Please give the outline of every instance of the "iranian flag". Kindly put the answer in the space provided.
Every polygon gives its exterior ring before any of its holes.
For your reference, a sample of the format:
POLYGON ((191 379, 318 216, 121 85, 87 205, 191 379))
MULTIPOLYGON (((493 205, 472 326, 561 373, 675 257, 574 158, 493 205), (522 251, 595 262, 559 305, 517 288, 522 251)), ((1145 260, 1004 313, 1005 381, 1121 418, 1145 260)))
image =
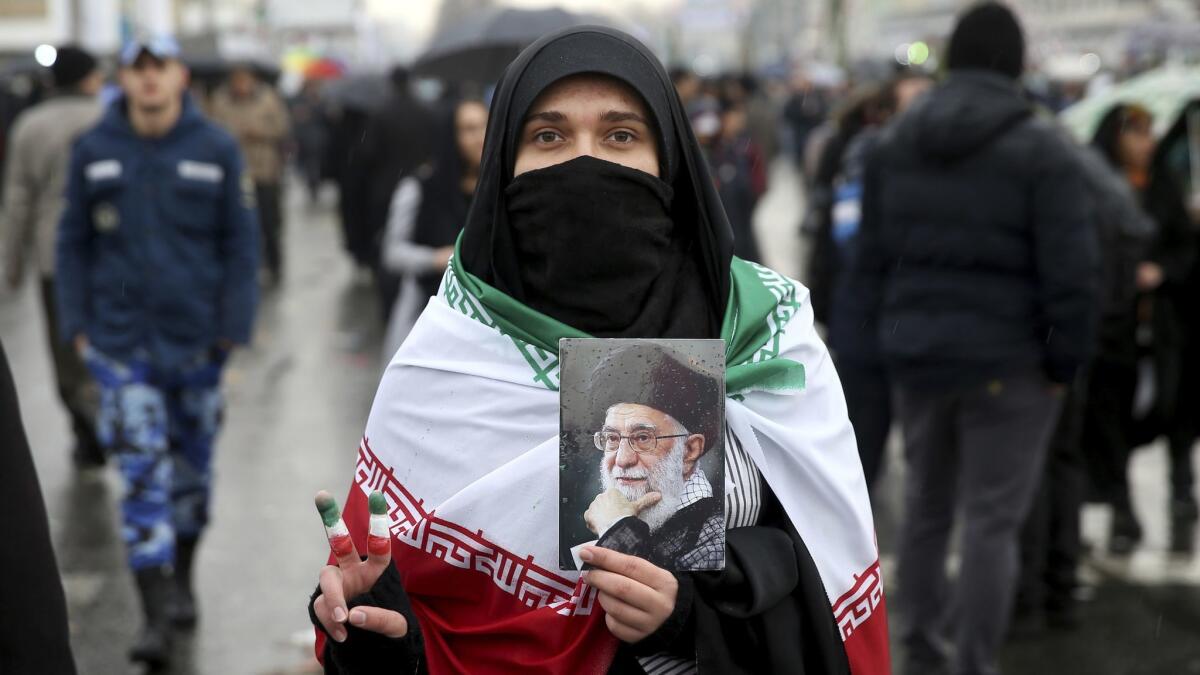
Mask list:
MULTIPOLYGON (((598 674, 606 672, 618 645, 607 629, 594 591, 580 581, 578 573, 558 571, 558 339, 585 335, 520 304, 464 271, 454 260, 441 285, 383 375, 362 442, 343 518, 363 551, 368 521, 367 494, 379 489, 389 503, 393 556, 423 633, 430 673, 598 674)), ((890 673, 883 592, 868 496, 840 385, 827 351, 816 334, 804 287, 764 267, 734 259, 731 292, 722 333, 727 349, 727 422, 786 511, 813 556, 855 675, 890 673)), ((317 655, 324 654, 323 634, 318 631, 317 655)))

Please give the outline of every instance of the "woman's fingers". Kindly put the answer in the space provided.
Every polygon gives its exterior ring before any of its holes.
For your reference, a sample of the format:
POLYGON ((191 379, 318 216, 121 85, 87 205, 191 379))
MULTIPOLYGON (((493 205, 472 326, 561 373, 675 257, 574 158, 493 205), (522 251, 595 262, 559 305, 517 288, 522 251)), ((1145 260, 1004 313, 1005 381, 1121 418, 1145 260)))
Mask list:
POLYGON ((398 612, 377 607, 365 606, 358 606, 351 609, 349 615, 350 624, 363 629, 378 633, 391 638, 400 638, 405 636, 409 630, 406 619, 398 612))
POLYGON ((606 570, 639 582, 657 590, 669 590, 674 588, 677 583, 672 574, 668 571, 658 567, 643 558, 622 553, 599 546, 588 546, 581 551, 580 558, 598 569, 606 570))
POLYGON ((624 625, 641 631, 652 632, 654 625, 654 621, 650 614, 643 610, 633 606, 614 596, 601 592, 598 596, 599 602, 607 614, 624 625))
POLYGON ((340 510, 335 499, 325 490, 318 492, 314 500, 323 522, 331 549, 340 566, 346 567, 359 564, 361 560, 354 543, 342 518, 340 510))
POLYGON ((632 644, 638 642, 647 635, 623 623, 611 615, 606 615, 606 625, 611 634, 618 639, 624 642, 632 644))
POLYGON ((347 610, 345 598, 344 577, 341 569, 336 566, 328 565, 323 568, 320 574, 319 583, 322 594, 320 600, 323 600, 328 610, 328 618, 334 623, 329 625, 322 622, 328 632, 333 633, 330 628, 333 624, 343 624, 347 617, 347 610))
POLYGON ((367 545, 368 549, 367 565, 370 570, 369 576, 377 579, 391 562, 391 521, 388 515, 388 504, 380 491, 374 491, 369 495, 368 504, 370 515, 369 519, 367 545))
POLYGON ((607 594, 633 607, 646 612, 661 610, 661 606, 665 601, 654 589, 639 582, 612 572, 598 569, 594 569, 586 572, 586 583, 595 588, 602 594, 607 594))
POLYGON ((319 595, 314 603, 314 612, 325 631, 337 642, 344 642, 347 636, 346 630, 342 624, 346 617, 345 610, 340 607, 335 611, 325 595, 319 595), (334 619, 335 613, 343 617, 342 622, 334 619))

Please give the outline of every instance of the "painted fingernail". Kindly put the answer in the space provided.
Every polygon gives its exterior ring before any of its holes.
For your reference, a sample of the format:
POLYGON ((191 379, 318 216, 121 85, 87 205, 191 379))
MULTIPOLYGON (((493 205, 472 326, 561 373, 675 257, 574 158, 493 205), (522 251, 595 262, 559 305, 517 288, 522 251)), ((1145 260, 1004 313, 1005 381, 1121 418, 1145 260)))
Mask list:
POLYGON ((321 490, 315 497, 315 504, 321 516, 332 551, 337 558, 343 558, 350 554, 354 546, 335 499, 327 491, 321 490))
POLYGON ((390 551, 390 520, 387 514, 387 503, 381 492, 373 491, 369 498, 369 512, 370 510, 368 541, 368 550, 373 555, 387 555, 390 551))
POLYGON ((365 624, 367 619, 365 612, 359 611, 352 611, 350 614, 350 622, 357 626, 361 626, 365 624))
POLYGON ((336 622, 341 623, 346 622, 346 611, 340 607, 336 607, 333 611, 333 618, 336 622))
POLYGON ((586 562, 590 562, 595 557, 591 549, 587 549, 585 548, 580 551, 579 555, 580 559, 586 562))

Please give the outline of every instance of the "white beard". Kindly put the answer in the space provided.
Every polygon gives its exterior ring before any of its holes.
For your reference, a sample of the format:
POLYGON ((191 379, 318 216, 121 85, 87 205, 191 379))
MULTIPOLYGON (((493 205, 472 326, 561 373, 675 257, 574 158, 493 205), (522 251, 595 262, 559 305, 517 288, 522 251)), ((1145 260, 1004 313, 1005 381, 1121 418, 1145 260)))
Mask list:
POLYGON ((671 452, 659 460, 649 472, 640 467, 628 470, 614 465, 611 473, 605 469, 602 460, 601 471, 601 481, 604 490, 615 489, 632 502, 651 492, 659 492, 662 498, 657 504, 642 511, 637 517, 648 524, 651 532, 656 531, 678 511, 682 498, 685 481, 683 477, 683 468, 686 445, 677 441, 671 452), (646 482, 639 486, 629 486, 618 483, 616 479, 621 477, 634 478, 649 478, 646 482))

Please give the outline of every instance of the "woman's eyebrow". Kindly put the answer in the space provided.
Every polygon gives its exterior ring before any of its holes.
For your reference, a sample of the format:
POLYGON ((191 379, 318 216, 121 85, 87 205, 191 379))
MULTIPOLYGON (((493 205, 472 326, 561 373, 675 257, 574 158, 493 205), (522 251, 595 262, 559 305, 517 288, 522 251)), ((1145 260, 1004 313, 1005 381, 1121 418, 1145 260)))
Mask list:
POLYGON ((529 114, 525 119, 525 123, 536 120, 553 123, 560 123, 566 121, 567 118, 565 114, 559 111, 552 111, 541 111, 529 114))
POLYGON ((599 119, 604 122, 615 123, 629 121, 636 121, 648 126, 650 125, 643 116, 635 112, 631 111, 615 110, 606 111, 599 119))

